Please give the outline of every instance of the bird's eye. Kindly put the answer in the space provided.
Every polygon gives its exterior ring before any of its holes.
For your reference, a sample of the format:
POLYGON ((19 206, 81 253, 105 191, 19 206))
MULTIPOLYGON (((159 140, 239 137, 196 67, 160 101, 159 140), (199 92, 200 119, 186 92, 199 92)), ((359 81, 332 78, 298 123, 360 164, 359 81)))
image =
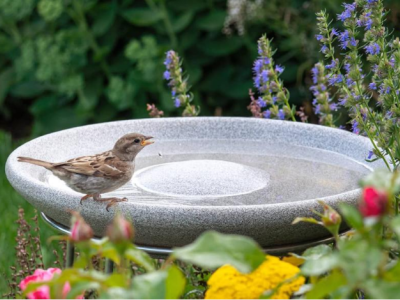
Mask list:
POLYGON ((134 143, 139 143, 140 141, 140 139, 136 139, 135 138, 134 143))

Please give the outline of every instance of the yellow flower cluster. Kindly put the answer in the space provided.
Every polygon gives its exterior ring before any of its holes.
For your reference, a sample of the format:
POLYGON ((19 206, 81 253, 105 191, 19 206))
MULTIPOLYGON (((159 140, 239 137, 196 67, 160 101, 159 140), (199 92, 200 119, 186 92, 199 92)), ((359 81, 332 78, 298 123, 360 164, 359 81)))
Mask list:
MULTIPOLYGON (((294 276, 300 272, 299 268, 289 263, 282 261, 276 257, 268 255, 265 260, 256 270, 249 274, 242 274, 233 267, 228 265, 221 267, 212 275, 208 281, 209 288, 206 293, 205 299, 258 299, 264 292, 276 288, 282 282, 294 276)), ((297 291, 305 282, 305 278, 301 276, 284 284, 272 295, 271 299, 289 299, 293 293, 297 291)))

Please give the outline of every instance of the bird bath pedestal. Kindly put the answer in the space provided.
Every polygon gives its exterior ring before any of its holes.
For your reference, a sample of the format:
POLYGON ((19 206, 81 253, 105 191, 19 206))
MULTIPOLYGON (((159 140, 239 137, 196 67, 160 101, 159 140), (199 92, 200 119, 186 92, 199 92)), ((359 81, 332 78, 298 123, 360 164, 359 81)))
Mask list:
POLYGON ((185 245, 192 242, 203 232, 211 229, 226 233, 242 234, 253 238, 270 253, 279 253, 298 250, 316 243, 329 241, 329 234, 324 228, 310 224, 290 225, 297 216, 312 216, 311 209, 320 210, 317 200, 323 200, 335 208, 341 202, 356 204, 360 193, 357 181, 375 168, 383 167, 381 162, 367 163, 365 160, 372 146, 369 140, 346 131, 302 123, 246 118, 199 118, 170 118, 135 120, 106 123, 75 128, 54 133, 33 140, 16 149, 8 159, 6 167, 7 177, 16 190, 33 205, 44 214, 45 220, 61 231, 67 231, 70 218, 69 210, 80 211, 84 218, 94 229, 96 236, 101 237, 114 215, 114 211, 119 209, 133 221, 136 234, 134 242, 152 254, 165 254, 173 247, 185 245), (127 197, 129 201, 120 203, 107 212, 104 204, 88 200, 80 205, 81 194, 73 191, 47 170, 33 165, 18 163, 17 156, 26 156, 53 162, 58 162, 79 156, 96 154, 111 149, 116 140, 123 135, 131 132, 137 132, 154 137, 155 143, 140 152, 136 159, 136 170, 131 182, 118 190, 104 195, 104 197, 127 197))

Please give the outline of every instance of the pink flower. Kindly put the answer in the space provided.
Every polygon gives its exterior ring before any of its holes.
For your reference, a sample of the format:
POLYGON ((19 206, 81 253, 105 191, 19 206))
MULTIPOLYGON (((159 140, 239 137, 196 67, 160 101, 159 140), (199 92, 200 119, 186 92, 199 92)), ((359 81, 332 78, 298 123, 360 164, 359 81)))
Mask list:
POLYGON ((377 190, 372 187, 365 187, 363 192, 363 196, 360 205, 360 211, 364 217, 370 217, 381 216, 386 212, 388 200, 387 194, 385 192, 377 190))
MULTIPOLYGON (((50 268, 46 270, 40 269, 35 270, 34 274, 27 277, 21 281, 20 286, 20 290, 24 291, 30 282, 46 282, 52 279, 55 274, 60 274, 61 270, 57 268, 50 268)), ((50 299, 50 288, 45 283, 32 292, 27 294, 28 299, 50 299)), ((62 295, 64 299, 66 297, 71 288, 69 283, 67 281, 63 288, 62 295)), ((76 299, 83 299, 83 295, 79 295, 76 299)))
POLYGON ((134 230, 132 225, 131 222, 127 221, 122 215, 118 214, 117 214, 113 221, 113 223, 109 225, 107 231, 107 235, 112 242, 117 242, 127 241, 131 242, 133 240, 134 234, 134 230))
POLYGON ((80 242, 84 241, 89 240, 93 237, 93 231, 91 227, 86 223, 79 213, 75 212, 73 212, 72 225, 71 236, 71 240, 74 242, 80 242))

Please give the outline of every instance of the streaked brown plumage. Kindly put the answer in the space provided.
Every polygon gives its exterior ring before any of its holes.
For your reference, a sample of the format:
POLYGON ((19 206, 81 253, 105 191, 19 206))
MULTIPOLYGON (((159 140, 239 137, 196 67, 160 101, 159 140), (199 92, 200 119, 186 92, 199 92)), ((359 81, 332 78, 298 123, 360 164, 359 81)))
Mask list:
POLYGON ((31 158, 25 157, 18 157, 18 161, 25 162, 41 166, 49 170, 56 176, 65 182, 72 189, 78 192, 87 194, 81 198, 81 202, 92 197, 96 201, 105 201, 109 202, 106 208, 107 210, 118 202, 127 201, 127 198, 101 198, 101 194, 115 190, 127 183, 133 176, 135 164, 134 160, 136 156, 145 146, 154 143, 149 141, 152 137, 145 136, 137 133, 130 133, 120 138, 116 143, 113 149, 97 155, 80 157, 59 163, 52 163, 31 158))

